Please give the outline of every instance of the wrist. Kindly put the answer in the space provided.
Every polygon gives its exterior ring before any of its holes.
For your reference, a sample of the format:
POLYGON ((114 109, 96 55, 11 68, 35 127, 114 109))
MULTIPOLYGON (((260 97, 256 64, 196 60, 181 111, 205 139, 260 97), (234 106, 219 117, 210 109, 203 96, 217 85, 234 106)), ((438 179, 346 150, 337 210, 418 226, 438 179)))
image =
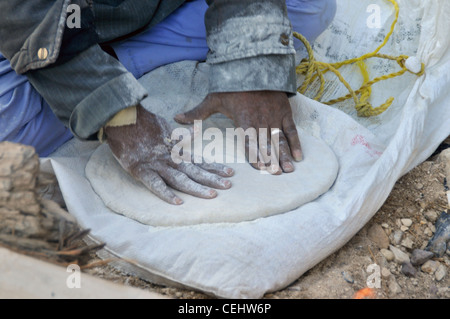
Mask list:
POLYGON ((135 125, 137 121, 137 106, 135 105, 122 110, 117 113, 102 127, 100 129, 97 135, 99 141, 102 143, 106 140, 105 129, 108 127, 116 127, 130 125, 135 125))

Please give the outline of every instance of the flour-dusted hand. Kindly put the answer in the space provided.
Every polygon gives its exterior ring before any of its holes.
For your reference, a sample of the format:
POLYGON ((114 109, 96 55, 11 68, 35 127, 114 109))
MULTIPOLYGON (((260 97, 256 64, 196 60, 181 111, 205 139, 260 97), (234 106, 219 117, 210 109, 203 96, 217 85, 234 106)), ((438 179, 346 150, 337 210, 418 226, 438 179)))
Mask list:
POLYGON ((257 143, 251 143, 251 137, 246 140, 246 153, 248 158, 250 154, 256 154, 257 161, 249 161, 252 166, 257 169, 264 169, 273 174, 289 173, 294 171, 294 166, 292 160, 301 161, 302 157, 301 145, 296 126, 293 120, 292 112, 288 98, 285 92, 271 91, 254 91, 250 92, 241 92, 211 93, 204 99, 202 103, 192 110, 183 114, 179 114, 174 118, 178 123, 188 124, 192 123, 196 120, 203 120, 215 113, 221 113, 233 120, 236 127, 246 130, 253 127, 256 131, 257 143), (273 146, 278 147, 278 154, 277 163, 272 163, 270 157, 273 146), (278 143, 271 143, 271 140, 278 140, 278 143), (266 132, 265 136, 261 136, 261 132, 266 132), (274 134, 277 135, 275 139, 274 134))
POLYGON ((235 174, 233 170, 221 164, 196 164, 183 162, 176 164, 173 160, 171 154, 173 143, 170 139, 171 131, 167 122, 162 118, 145 110, 142 106, 136 106, 136 124, 116 126, 106 126, 105 133, 110 147, 114 155, 122 167, 132 176, 143 183, 153 193, 170 204, 180 205, 184 202, 169 187, 197 197, 208 199, 214 198, 218 195, 216 189, 227 189, 231 187, 231 182, 223 177, 229 177, 235 174))

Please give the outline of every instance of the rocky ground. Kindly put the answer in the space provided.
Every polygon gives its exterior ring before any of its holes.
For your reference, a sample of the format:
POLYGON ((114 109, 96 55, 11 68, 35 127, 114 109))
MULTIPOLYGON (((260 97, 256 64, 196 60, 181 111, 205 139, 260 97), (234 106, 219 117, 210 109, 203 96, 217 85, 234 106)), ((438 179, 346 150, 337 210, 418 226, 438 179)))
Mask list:
MULTIPOLYGON (((366 287, 373 287, 366 296, 371 298, 388 299, 419 299, 450 298, 450 251, 433 239, 441 235, 440 239, 448 242, 450 234, 449 225, 445 230, 440 226, 450 207, 447 182, 450 178, 450 148, 430 158, 401 178, 396 184, 389 197, 370 222, 342 248, 321 262, 284 290, 268 294, 263 298, 304 299, 327 298, 345 299, 353 298, 366 287)), ((1 165, 4 161, 0 161, 0 220, 9 221, 0 223, 0 245, 11 246, 11 236, 20 237, 22 245, 15 245, 14 249, 59 263, 81 259, 87 267, 84 271, 105 279, 157 292, 174 298, 197 299, 210 297, 198 292, 159 286, 146 282, 136 277, 125 274, 98 260, 93 252, 100 247, 86 247, 74 241, 86 235, 74 230, 72 221, 50 202, 30 194, 30 187, 48 187, 49 183, 44 177, 39 175, 34 164, 29 164, 24 158, 35 160, 35 156, 30 153, 22 158, 22 167, 28 168, 29 174, 18 174, 20 165, 1 165), (32 244, 37 239, 53 254, 42 255, 36 252, 40 246, 32 244), (17 202, 18 197, 30 202, 31 207, 26 213, 17 202), (63 234, 55 228, 59 217, 66 226, 63 234), (21 175, 23 183, 15 182, 14 174, 21 175), (44 243, 44 236, 52 237, 51 243, 44 243), (41 212, 37 212, 36 205, 43 207, 41 212), (13 232, 14 225, 22 227, 13 232), (31 231, 26 230, 28 225, 32 225, 31 231)), ((450 143, 450 138, 443 143, 443 148, 450 143)), ((0 147, 0 160, 3 154, 0 147)))

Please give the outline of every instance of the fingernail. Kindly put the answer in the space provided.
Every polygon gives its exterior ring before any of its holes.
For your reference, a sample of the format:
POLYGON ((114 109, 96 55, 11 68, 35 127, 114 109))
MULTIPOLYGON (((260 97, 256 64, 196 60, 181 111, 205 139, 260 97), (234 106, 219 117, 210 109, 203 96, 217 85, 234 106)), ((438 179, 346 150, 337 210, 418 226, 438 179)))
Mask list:
POLYGON ((174 199, 174 203, 177 205, 179 205, 183 204, 183 200, 177 197, 177 198, 174 199))
POLYGON ((291 163, 287 162, 283 163, 282 162, 282 167, 284 172, 289 173, 294 171, 294 167, 291 163))
POLYGON ((218 197, 216 196, 218 195, 217 191, 211 189, 209 192, 209 197, 212 198, 218 197))
POLYGON ((294 150, 293 152, 293 156, 296 161, 301 161, 303 158, 302 152, 299 150, 294 150))
POLYGON ((281 174, 282 172, 279 165, 277 164, 273 164, 269 166, 269 173, 273 175, 277 174, 281 174))
POLYGON ((227 189, 231 187, 232 185, 232 183, 230 181, 226 180, 224 181, 223 181, 222 185, 227 189))
POLYGON ((226 167, 222 170, 226 173, 225 174, 229 175, 227 176, 232 176, 234 174, 234 170, 232 168, 226 167))

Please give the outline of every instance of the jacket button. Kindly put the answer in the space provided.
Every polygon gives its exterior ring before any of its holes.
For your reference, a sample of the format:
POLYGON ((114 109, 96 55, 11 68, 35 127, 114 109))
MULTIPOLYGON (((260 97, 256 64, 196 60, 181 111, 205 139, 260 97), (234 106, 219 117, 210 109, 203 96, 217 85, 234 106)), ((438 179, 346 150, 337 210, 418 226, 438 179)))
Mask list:
POLYGON ((281 44, 285 46, 288 46, 289 44, 289 36, 287 34, 283 33, 282 35, 281 33, 280 40, 281 44))
POLYGON ((48 50, 45 48, 40 48, 38 51, 38 57, 40 60, 44 60, 47 59, 48 55, 48 50))

